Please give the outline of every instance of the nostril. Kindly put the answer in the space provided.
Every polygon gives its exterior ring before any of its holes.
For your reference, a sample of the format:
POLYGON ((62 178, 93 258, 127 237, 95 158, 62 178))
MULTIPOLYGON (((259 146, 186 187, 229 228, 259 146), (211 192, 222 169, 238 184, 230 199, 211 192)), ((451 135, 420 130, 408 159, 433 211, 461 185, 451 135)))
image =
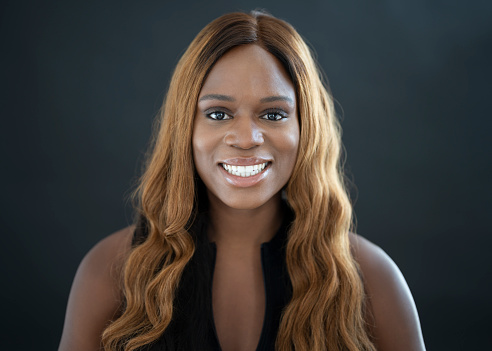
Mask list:
POLYGON ((224 139, 225 144, 243 149, 250 149, 260 145, 264 142, 263 131, 256 122, 254 114, 237 114, 234 119, 230 124, 224 139))
POLYGON ((244 149, 249 149, 260 145, 264 143, 264 138, 262 132, 247 133, 241 132, 243 133, 229 133, 225 135, 224 139, 224 143, 228 145, 244 149))

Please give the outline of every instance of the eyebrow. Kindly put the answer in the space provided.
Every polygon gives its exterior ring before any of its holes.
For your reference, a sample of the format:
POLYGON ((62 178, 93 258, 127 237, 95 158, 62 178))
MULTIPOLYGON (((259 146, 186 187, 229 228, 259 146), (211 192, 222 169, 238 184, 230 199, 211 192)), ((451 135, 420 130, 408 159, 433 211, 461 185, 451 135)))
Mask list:
POLYGON ((209 100, 213 100, 228 101, 232 102, 237 101, 232 97, 227 95, 217 94, 207 94, 209 95, 205 95, 198 100, 200 101, 209 100))
MULTIPOLYGON (((220 94, 208 94, 203 96, 199 99, 199 101, 210 100, 216 100, 233 102, 237 100, 231 96, 220 94)), ((293 99, 287 96, 279 95, 281 96, 271 96, 263 98, 259 101, 262 103, 265 103, 277 101, 284 101, 288 102, 292 104, 294 103, 293 99)))
POLYGON ((288 102, 292 104, 294 103, 293 99, 287 96, 271 96, 260 99, 260 102, 263 103, 278 101, 284 101, 288 102))

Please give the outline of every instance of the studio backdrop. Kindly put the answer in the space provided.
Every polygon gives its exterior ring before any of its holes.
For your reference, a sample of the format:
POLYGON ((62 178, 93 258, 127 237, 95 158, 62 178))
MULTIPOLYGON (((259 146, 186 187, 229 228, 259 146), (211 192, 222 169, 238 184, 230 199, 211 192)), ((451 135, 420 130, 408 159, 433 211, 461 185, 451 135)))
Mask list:
POLYGON ((206 23, 227 12, 262 8, 293 24, 312 46, 329 82, 343 130, 347 175, 355 185, 350 191, 357 219, 357 232, 383 248, 394 259, 406 278, 417 304, 427 349, 436 351, 483 350, 492 343, 490 328, 491 232, 489 222, 491 207, 491 123, 492 1, 449 2, 416 0, 349 1, 132 1, 48 1, 7 1, 0 4, 1 74, 1 221, 2 240, 1 251, 2 350, 55 350, 60 339, 69 291, 79 262, 91 247, 111 233, 132 223, 133 215, 130 195, 138 178, 150 138, 153 121, 162 102, 175 64, 193 38, 206 23))

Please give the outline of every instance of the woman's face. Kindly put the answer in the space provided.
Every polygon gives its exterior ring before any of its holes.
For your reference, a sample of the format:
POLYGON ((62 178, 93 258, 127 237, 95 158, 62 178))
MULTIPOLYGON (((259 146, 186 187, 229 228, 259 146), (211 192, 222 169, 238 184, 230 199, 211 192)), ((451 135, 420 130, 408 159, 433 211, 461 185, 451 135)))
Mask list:
POLYGON ((299 128, 295 89, 290 78, 280 62, 271 54, 257 45, 250 44, 233 48, 217 61, 204 83, 198 99, 192 140, 195 166, 200 177, 206 186, 210 201, 219 201, 233 209, 253 209, 279 199, 279 193, 289 180, 296 160, 299 140, 299 128))

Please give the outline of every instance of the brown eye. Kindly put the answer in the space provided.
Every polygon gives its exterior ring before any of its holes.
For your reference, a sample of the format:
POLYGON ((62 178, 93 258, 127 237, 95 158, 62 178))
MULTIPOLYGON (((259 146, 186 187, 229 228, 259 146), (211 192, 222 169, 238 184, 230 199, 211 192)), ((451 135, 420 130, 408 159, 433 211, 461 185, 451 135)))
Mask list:
POLYGON ((208 113, 207 116, 208 117, 215 120, 222 120, 228 119, 232 118, 225 113, 221 111, 213 111, 215 112, 208 113))
POLYGON ((280 113, 276 112, 269 112, 262 116, 262 118, 270 121, 278 121, 286 117, 280 113))

